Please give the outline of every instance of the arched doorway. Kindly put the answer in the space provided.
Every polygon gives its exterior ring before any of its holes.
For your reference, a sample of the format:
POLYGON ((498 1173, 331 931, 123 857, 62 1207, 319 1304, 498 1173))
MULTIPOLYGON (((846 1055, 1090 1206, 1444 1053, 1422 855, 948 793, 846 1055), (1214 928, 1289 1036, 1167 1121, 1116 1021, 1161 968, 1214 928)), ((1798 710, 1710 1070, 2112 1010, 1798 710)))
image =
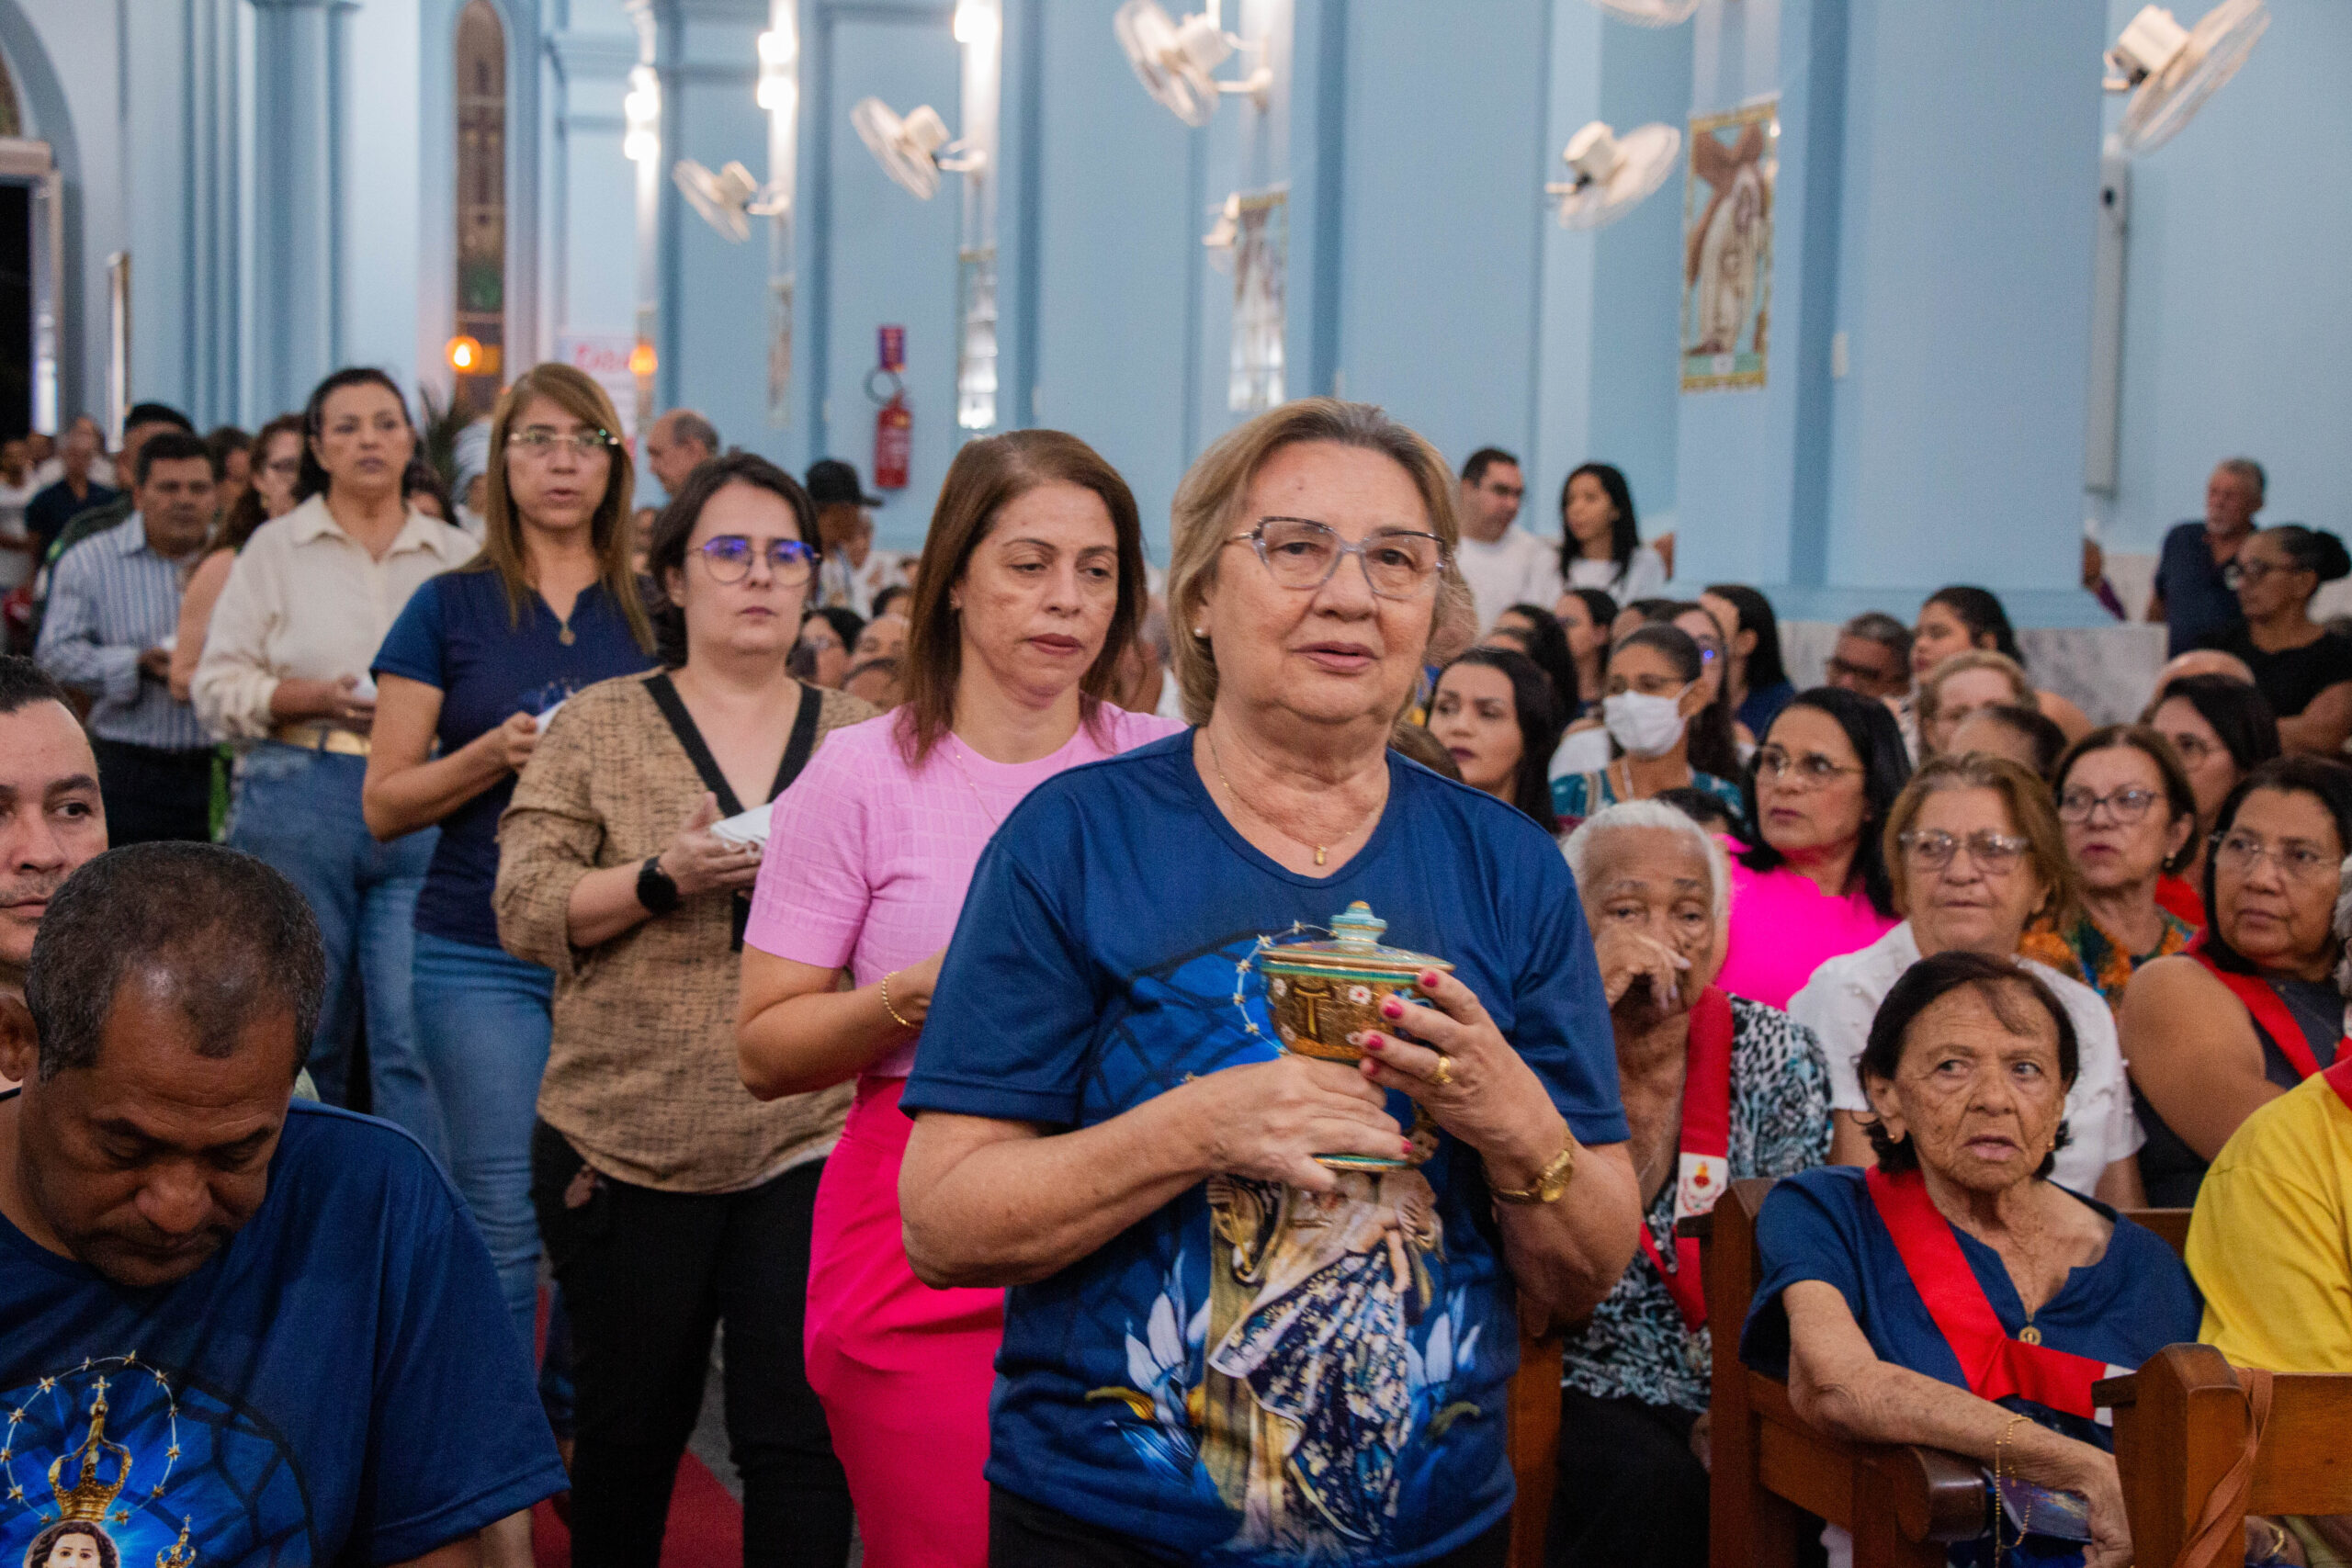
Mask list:
POLYGON ((480 363, 457 374, 455 394, 459 405, 486 412, 502 389, 506 251, 506 150, 507 58, 504 28, 491 0, 469 0, 458 17, 455 44, 457 122, 456 334, 470 337, 482 346, 480 363))

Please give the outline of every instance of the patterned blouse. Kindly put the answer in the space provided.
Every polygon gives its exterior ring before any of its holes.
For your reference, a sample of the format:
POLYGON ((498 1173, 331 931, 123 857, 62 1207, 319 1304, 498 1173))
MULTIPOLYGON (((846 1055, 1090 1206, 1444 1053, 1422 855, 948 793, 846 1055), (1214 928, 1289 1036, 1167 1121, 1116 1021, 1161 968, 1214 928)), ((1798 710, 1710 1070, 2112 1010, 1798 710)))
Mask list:
MULTIPOLYGON (((1735 996, 1730 998, 1734 1021, 1728 1161, 1731 1179, 1786 1176, 1827 1161, 1831 1134, 1828 1078, 1823 1051, 1812 1031, 1780 1010, 1735 996)), ((1601 1398, 1633 1397, 1700 1414, 1708 1408, 1712 1351, 1708 1328, 1690 1333, 1647 1252, 1641 1250, 1582 1329, 1566 1342, 1563 1384, 1601 1398)), ((1644 1216, 1654 1242, 1669 1258, 1673 1252, 1675 1181, 1666 1180, 1644 1216)))
POLYGON ((2129 953, 2086 914, 2078 914, 2063 931, 2043 916, 2022 935, 2018 953, 2046 964, 2069 977, 2076 978, 2098 992, 2112 1010, 2120 1012, 2125 985, 2138 967, 2153 960, 2184 952, 2197 933, 2197 929, 2158 906, 2164 931, 2155 948, 2140 955, 2129 953))
MULTIPOLYGON (((1554 809, 1558 817, 1580 819, 1619 803, 1614 781, 1608 769, 1596 772, 1566 773, 1551 781, 1554 809)), ((1740 784, 1692 768, 1690 786, 1719 798, 1735 821, 1745 813, 1745 798, 1740 784)))

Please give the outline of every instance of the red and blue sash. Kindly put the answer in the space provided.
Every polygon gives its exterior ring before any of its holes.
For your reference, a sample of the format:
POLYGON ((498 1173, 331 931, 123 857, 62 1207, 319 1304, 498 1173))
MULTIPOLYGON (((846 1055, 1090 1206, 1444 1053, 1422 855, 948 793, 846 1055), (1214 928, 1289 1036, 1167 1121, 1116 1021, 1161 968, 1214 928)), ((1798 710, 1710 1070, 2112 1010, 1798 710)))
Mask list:
MULTIPOLYGON (((1710 1212, 1728 1184, 1727 1160, 1733 1021, 1727 995, 1711 985, 1690 1010, 1674 1218, 1710 1212)), ((1708 1322, 1698 1241, 1679 1237, 1674 1241, 1675 1266, 1668 1269, 1645 1219, 1640 1228, 1642 1244, 1690 1330, 1695 1332, 1708 1322)))
MULTIPOLYGON (((2222 970, 2200 946, 2189 953, 2245 1006, 2254 1021, 2285 1056, 2301 1079, 2307 1079, 2320 1071, 2317 1060, 2294 1016, 2274 989, 2256 976, 2222 970)), ((2344 1043, 2339 1042, 2335 1057, 2340 1064, 2346 1056, 2344 1043)))
POLYGON ((2014 1395, 2058 1411, 2094 1420, 2101 1417, 2092 1400, 2092 1384, 2116 1371, 2104 1362, 2007 1336, 1947 1220, 1935 1206, 1917 1169, 1891 1176, 1873 1167, 1866 1178, 1874 1206, 1933 1322, 1957 1358, 1971 1392, 1992 1402, 2014 1395))

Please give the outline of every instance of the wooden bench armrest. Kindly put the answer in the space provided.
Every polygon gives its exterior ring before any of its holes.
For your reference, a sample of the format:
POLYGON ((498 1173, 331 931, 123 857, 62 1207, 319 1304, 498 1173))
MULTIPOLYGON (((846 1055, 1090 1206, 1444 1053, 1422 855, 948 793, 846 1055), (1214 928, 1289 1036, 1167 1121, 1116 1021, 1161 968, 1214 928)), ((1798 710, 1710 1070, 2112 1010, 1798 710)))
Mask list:
MULTIPOLYGON (((1750 1371, 1747 1379, 1749 1409, 1767 1425, 1800 1434, 1806 1447, 1833 1456, 1857 1472, 1868 1471, 1891 1489, 1895 1516, 1904 1535, 1911 1540, 1960 1541, 1983 1536, 1988 1521, 1986 1485, 1980 1463, 1964 1456, 1928 1445, 1863 1444, 1825 1431, 1795 1412, 1784 1382, 1750 1371)), ((1850 1529, 1853 1520, 1834 1517, 1828 1509, 1815 1510, 1850 1529)))

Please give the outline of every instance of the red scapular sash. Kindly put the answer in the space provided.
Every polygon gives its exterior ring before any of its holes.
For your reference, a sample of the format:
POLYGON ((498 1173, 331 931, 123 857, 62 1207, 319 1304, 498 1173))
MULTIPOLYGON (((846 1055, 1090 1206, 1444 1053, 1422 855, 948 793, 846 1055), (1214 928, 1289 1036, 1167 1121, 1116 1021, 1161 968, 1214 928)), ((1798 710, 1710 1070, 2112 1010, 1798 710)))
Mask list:
POLYGON ((1867 1174, 1869 1195, 1930 1316, 1958 1360, 1972 1392, 1990 1401, 2014 1395, 2087 1420, 2100 1418, 2092 1400, 2092 1384, 2111 1373, 2106 1363, 2007 1336, 1949 1224, 1931 1201, 1923 1178, 1916 1169, 1891 1176, 1873 1167, 1867 1174))
POLYGON ((2330 1085, 2348 1107, 2352 1107, 2352 1055, 2339 1049, 2338 1060, 2324 1075, 2330 1085))
MULTIPOLYGON (((1727 995, 1711 985, 1697 1000, 1690 1010, 1674 1216, 1678 1222, 1688 1215, 1709 1213, 1726 1187, 1733 1021, 1727 995)), ((1689 1329, 1695 1332, 1708 1322, 1698 1241, 1679 1237, 1674 1241, 1675 1267, 1668 1269, 1645 1218, 1640 1229, 1644 1249, 1666 1285, 1689 1329)))
MULTIPOLYGON (((2256 976, 2222 970, 2202 949, 2201 943, 2188 952, 2245 1007, 2251 1016, 2295 1069, 2299 1079, 2307 1079, 2321 1070, 2300 1025, 2277 992, 2256 976)), ((2338 1062, 2346 1058, 2345 1044, 2339 1042, 2336 1054, 2338 1062)))

